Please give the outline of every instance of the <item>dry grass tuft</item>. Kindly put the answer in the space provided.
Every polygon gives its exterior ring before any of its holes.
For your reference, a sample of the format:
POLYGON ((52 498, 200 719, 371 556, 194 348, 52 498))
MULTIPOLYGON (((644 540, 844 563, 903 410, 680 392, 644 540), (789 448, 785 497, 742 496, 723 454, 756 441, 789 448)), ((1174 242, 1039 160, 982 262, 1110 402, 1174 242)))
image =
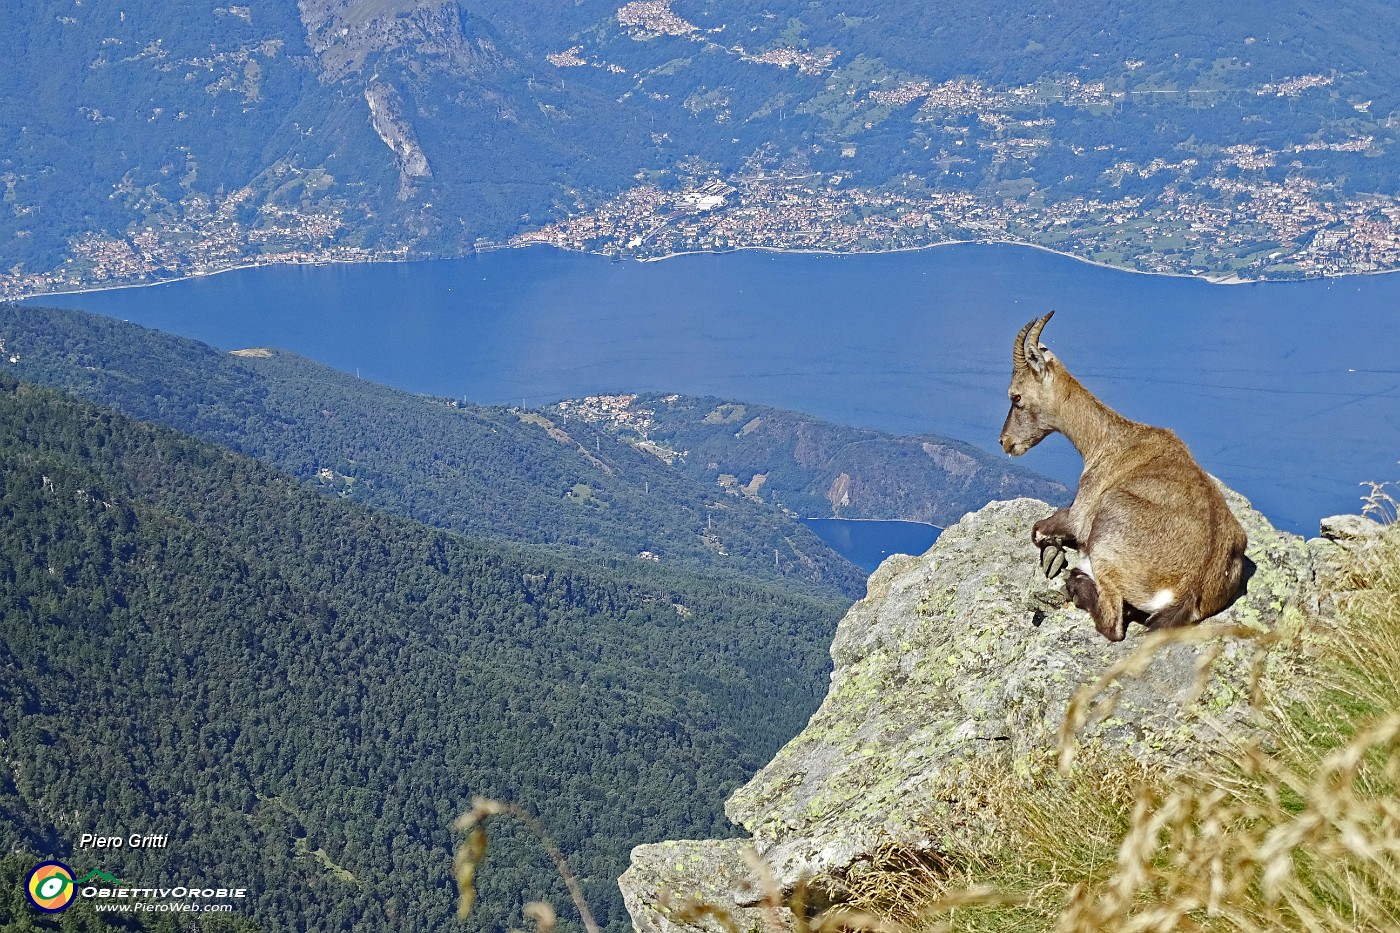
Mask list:
POLYGON ((1363 505, 1362 514, 1373 518, 1383 524, 1395 524, 1400 517, 1400 503, 1390 491, 1394 484, 1368 481, 1360 484, 1368 488, 1368 492, 1362 497, 1363 505))
POLYGON ((941 854, 923 851, 890 843, 877 852, 858 878, 849 880, 857 893, 846 906, 870 915, 907 925, 919 920, 919 905, 935 902, 952 892, 971 887, 965 867, 957 865, 941 854))
MULTIPOLYGON (((453 830, 467 833, 467 837, 458 848, 453 861, 453 872, 459 891, 458 919, 467 919, 476 901, 475 875, 488 850, 487 822, 494 817, 509 816, 525 824, 540 840, 553 861, 568 889, 588 933, 599 933, 599 928, 584 897, 581 889, 562 852, 539 820, 520 806, 507 802, 480 797, 475 797, 472 810, 456 818, 452 825, 453 830)), ((551 933, 557 923, 553 906, 540 902, 528 902, 522 910, 536 926, 536 933, 551 933)))

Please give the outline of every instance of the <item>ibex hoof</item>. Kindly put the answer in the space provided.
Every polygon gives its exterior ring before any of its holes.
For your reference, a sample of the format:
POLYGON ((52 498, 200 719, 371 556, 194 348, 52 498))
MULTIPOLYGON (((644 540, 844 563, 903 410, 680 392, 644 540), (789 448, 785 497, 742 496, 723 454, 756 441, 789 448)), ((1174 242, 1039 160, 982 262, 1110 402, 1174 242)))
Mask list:
POLYGON ((1041 549, 1041 557, 1040 561, 1042 569, 1047 579, 1054 579, 1065 569, 1067 562, 1064 549, 1057 544, 1046 544, 1041 549))

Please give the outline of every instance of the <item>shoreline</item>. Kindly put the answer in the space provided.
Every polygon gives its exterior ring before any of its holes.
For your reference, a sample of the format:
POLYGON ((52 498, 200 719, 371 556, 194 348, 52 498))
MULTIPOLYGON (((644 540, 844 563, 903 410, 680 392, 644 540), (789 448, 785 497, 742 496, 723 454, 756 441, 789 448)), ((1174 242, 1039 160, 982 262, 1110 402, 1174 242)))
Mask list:
POLYGON ((646 263, 694 255, 719 255, 742 252, 764 252, 776 254, 805 254, 853 257, 916 252, 960 245, 1012 246, 1033 249, 1104 269, 1131 274, 1197 280, 1210 285, 1276 285, 1315 280, 1396 274, 1400 269, 1387 269, 1347 272, 1337 276, 1319 275, 1277 280, 1241 277, 1237 274, 1156 272, 1115 265, 1044 245, 1011 239, 990 238, 945 240, 935 243, 879 249, 851 251, 816 247, 743 246, 720 250, 685 250, 649 256, 627 256, 593 250, 577 250, 542 241, 484 246, 456 256, 412 256, 357 259, 327 259, 303 262, 289 261, 250 261, 219 269, 187 273, 153 281, 95 285, 48 292, 27 293, 1 299, 9 303, 31 302, 51 298, 127 289, 148 288, 253 269, 283 266, 302 267, 407 263, 462 259, 483 253, 543 246, 565 252, 646 263))
MULTIPOLYGON (((1210 285, 1286 285, 1310 281, 1396 274, 1400 272, 1400 268, 1346 272, 1340 275, 1320 274, 1287 279, 1244 278, 1235 273, 1210 273, 1198 274, 1148 271, 1099 261, 1044 245, 1009 239, 960 239, 922 245, 875 250, 850 251, 816 248, 790 248, 763 246, 745 246, 722 250, 684 250, 655 256, 637 257, 623 257, 639 262, 656 262, 678 257, 696 255, 716 255, 749 251, 779 253, 849 256, 880 255, 922 251, 957 245, 984 245, 1022 247, 1037 250, 1089 265, 1113 271, 1146 276, 1156 276, 1200 281, 1210 285)), ((523 246, 549 246, 569 252, 575 251, 545 243, 530 243, 523 246)), ((591 255, 606 256, 612 255, 591 250, 577 251, 591 255)))
POLYGON ((743 252, 765 252, 777 254, 805 254, 853 257, 915 252, 959 245, 981 245, 1023 247, 1036 250, 1107 270, 1146 276, 1156 276, 1200 281, 1210 285, 1285 285, 1311 281, 1333 280, 1346 278, 1400 274, 1400 268, 1352 271, 1336 275, 1319 274, 1287 279, 1244 278, 1235 273, 1209 273, 1199 274, 1147 271, 1099 261, 1044 245, 1009 239, 959 239, 921 245, 871 250, 847 251, 814 247, 790 248, 771 246, 743 246, 718 250, 685 250, 649 256, 627 256, 595 250, 577 250, 542 241, 493 247, 478 251, 539 247, 553 248, 562 252, 596 256, 616 261, 627 260, 643 263, 657 262, 687 256, 720 255, 743 252))
MULTIPOLYGON (((206 278, 244 270, 282 266, 309 267, 337 265, 353 265, 415 261, 408 259, 326 259, 306 262, 282 261, 256 261, 240 263, 226 268, 188 273, 154 281, 135 282, 123 284, 108 284, 66 289, 59 291, 41 292, 0 299, 8 303, 17 303, 70 295, 77 295, 119 290, 157 287, 202 278, 206 278)), ((426 257, 414 257, 422 260, 426 257)))
MULTIPOLYGON (((718 255, 748 251, 767 252, 782 254, 805 254, 845 256, 880 255, 922 251, 957 245, 985 245, 1023 247, 1037 250, 1108 270, 1141 275, 1191 279, 1217 285, 1260 284, 1286 284, 1291 281, 1305 281, 1309 279, 1282 280, 1250 279, 1241 277, 1234 273, 1225 275, 1155 272, 1114 265, 1040 244, 1008 239, 957 239, 928 244, 876 250, 850 251, 816 248, 791 248, 760 246, 744 246, 723 250, 686 250, 654 256, 640 257, 627 257, 639 262, 657 262, 677 257, 695 255, 718 255)), ((1347 275, 1382 274, 1400 271, 1396 269, 1370 273, 1356 272, 1347 275)), ((583 251, 589 254, 603 256, 610 255, 593 251, 583 251)), ((526 245, 554 245, 544 243, 526 245)))
POLYGON ((799 521, 831 521, 854 522, 876 522, 885 523, 894 522, 919 525, 932 528, 941 532, 947 529, 943 526, 939 526, 934 523, 909 519, 848 518, 836 516, 799 516, 799 521))

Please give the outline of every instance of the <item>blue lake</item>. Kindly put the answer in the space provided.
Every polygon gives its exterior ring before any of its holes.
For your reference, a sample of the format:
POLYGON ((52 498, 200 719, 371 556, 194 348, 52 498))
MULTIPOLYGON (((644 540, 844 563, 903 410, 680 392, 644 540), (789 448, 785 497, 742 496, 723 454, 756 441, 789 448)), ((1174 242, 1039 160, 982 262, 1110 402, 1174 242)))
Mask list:
POLYGON ((936 526, 918 522, 814 518, 803 520, 827 545, 867 572, 873 572, 884 559, 895 553, 921 555, 932 546, 940 531, 936 526))
MULTIPOLYGON (((802 410, 831 420, 903 433, 938 432, 997 450, 1014 336, 1022 324, 1050 308, 1058 312, 1042 339, 1092 391, 1130 418, 1172 427, 1187 440, 1205 467, 1248 496, 1280 526, 1312 535, 1320 516, 1359 509, 1362 480, 1400 480, 1400 366, 1396 348, 1400 275, 1231 287, 1114 271, 1024 247, 966 245, 916 252, 858 256, 752 253, 684 256, 652 263, 623 262, 541 248, 488 253, 460 260, 397 264, 250 269, 159 286, 47 297, 41 303, 82 308, 196 338, 221 347, 280 346, 352 373, 411 390, 492 403, 537 405, 582 394, 647 390, 717 395, 802 410)), ((1073 483, 1082 464, 1071 446, 1056 436, 1022 458, 1025 465, 1073 483)))

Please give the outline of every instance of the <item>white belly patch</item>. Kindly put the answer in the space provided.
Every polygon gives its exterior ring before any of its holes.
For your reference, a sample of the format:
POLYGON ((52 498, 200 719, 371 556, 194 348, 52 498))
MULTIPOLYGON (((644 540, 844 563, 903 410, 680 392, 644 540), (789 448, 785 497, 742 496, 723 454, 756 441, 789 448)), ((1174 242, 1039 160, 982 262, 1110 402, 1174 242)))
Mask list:
POLYGON ((1092 567, 1090 558, 1086 555, 1085 555, 1078 564, 1077 569, 1083 573, 1091 579, 1094 579, 1092 567))
POLYGON ((1168 589, 1164 589, 1159 591, 1137 608, 1149 613, 1158 611, 1172 604, 1174 600, 1175 596, 1174 592, 1168 589))

